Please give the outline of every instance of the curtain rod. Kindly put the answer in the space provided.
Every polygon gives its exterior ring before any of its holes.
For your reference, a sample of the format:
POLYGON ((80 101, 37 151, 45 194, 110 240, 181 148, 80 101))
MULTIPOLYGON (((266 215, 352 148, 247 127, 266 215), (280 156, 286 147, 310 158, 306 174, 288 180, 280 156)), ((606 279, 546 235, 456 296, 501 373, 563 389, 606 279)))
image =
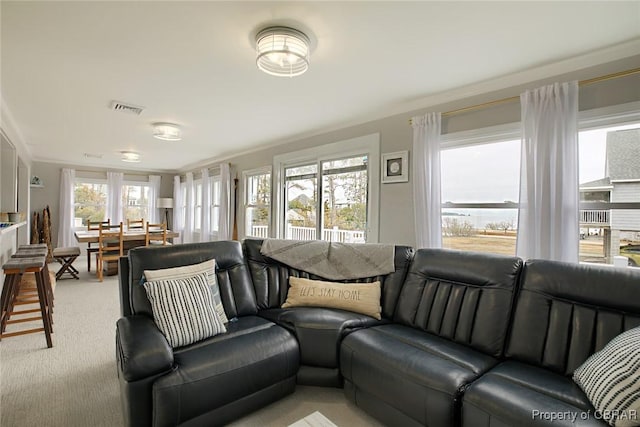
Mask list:
MULTIPOLYGON (((77 172, 88 173, 101 173, 106 175, 107 172, 111 172, 111 170, 91 170, 73 169, 77 172)), ((142 176, 147 177, 151 175, 163 175, 159 173, 147 173, 149 174, 137 173, 123 172, 122 171, 123 175, 138 176, 142 176)))
MULTIPOLYGON (((511 97, 505 98, 474 105, 453 110, 442 113, 442 117, 450 116, 461 113, 475 110, 502 104, 516 101, 520 99, 520 96, 513 96, 511 97)), ((579 87, 610 80, 635 74, 640 73, 640 68, 637 68, 593 78, 579 81, 578 83, 579 87)), ((409 119, 409 124, 412 125, 412 119, 409 119)))

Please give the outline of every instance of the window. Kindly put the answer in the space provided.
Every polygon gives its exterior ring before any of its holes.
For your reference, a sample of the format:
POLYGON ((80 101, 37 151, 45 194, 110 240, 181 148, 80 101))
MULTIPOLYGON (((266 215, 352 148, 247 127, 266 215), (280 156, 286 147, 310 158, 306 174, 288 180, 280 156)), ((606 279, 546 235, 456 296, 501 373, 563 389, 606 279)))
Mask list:
MULTIPOLYGON (((640 103, 630 104, 580 112, 579 119, 580 262, 619 263, 637 266, 640 260, 634 252, 640 245, 640 121, 640 103)), ((441 156, 442 176, 442 209, 443 247, 514 255, 518 220, 520 149, 519 123, 451 134, 443 136, 441 156)))
POLYGON ((211 180, 211 194, 210 201, 211 199, 210 212, 210 229, 216 237, 219 230, 219 219, 221 199, 221 185, 220 176, 218 175, 210 178, 211 180))
POLYGON ((274 170, 277 174, 276 180, 278 191, 274 191, 276 219, 272 222, 276 229, 275 235, 281 238, 300 240, 321 240, 356 243, 361 242, 378 242, 378 186, 380 169, 379 164, 379 135, 375 134, 275 157, 274 162, 274 170))
POLYGON ((107 186, 105 181, 81 179, 76 181, 74 188, 74 219, 75 217, 74 227, 79 228, 86 227, 88 221, 97 222, 105 220, 107 196, 107 186))
POLYGON ((263 168, 244 172, 244 204, 245 236, 264 238, 269 237, 270 208, 271 208, 271 173, 270 168, 263 168))
POLYGON ((584 129, 579 134, 579 153, 580 157, 579 174, 581 208, 580 213, 580 261, 589 262, 640 266, 640 257, 636 256, 640 243, 640 121, 631 124, 607 126, 594 129, 584 129))
POLYGON ((503 126, 476 131, 471 139, 467 133, 452 134, 445 140, 441 154, 442 192, 442 219, 443 247, 454 249, 487 252, 508 255, 515 255, 519 191, 520 141, 517 137, 517 126, 503 126))
POLYGON ((125 183, 122 188, 122 196, 123 216, 124 222, 128 219, 137 219, 144 218, 147 222, 150 218, 150 207, 149 209, 151 189, 148 184, 136 183, 125 183))

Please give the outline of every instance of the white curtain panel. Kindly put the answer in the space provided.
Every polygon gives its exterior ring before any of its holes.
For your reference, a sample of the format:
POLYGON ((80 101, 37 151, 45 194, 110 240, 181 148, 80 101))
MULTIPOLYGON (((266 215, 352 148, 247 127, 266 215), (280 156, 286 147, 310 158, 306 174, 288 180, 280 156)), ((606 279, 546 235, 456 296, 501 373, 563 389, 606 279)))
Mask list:
POLYGON ((112 225, 116 225, 123 221, 122 191, 123 181, 123 173, 117 172, 107 172, 107 191, 108 189, 106 212, 106 216, 105 220, 109 219, 112 225))
POLYGON ((155 175, 149 175, 149 185, 150 189, 149 194, 149 217, 145 220, 152 223, 159 223, 163 217, 159 211, 157 204, 157 200, 160 194, 161 176, 155 175))
POLYGON ((172 229, 180 233, 180 242, 184 243, 184 213, 183 208, 184 204, 183 195, 180 176, 174 176, 174 181, 173 198, 174 202, 173 213, 173 222, 172 229))
POLYGON ((60 190, 59 226, 57 242, 57 247, 68 247, 77 245, 74 238, 74 195, 75 169, 64 168, 61 173, 60 190))
POLYGON ((209 173, 208 168, 204 168, 201 170, 202 184, 202 198, 201 221, 200 242, 211 241, 211 205, 212 203, 211 198, 212 182, 209 173))
POLYGON ((195 223, 194 219, 195 211, 195 185, 192 172, 188 172, 186 175, 186 194, 185 207, 183 236, 183 243, 190 243, 194 242, 195 223))
POLYGON ((230 240, 232 236, 231 235, 232 230, 231 229, 233 211, 231 193, 231 178, 229 164, 223 162, 220 166, 220 208, 219 215, 218 240, 230 240))
POLYGON ((412 158, 414 213, 416 236, 416 247, 421 248, 442 248, 441 192, 441 174, 440 151, 441 127, 441 113, 428 113, 423 116, 412 117, 413 137, 413 154, 412 158))
POLYGON ((558 83, 533 90, 521 94, 522 134, 520 196, 517 245, 516 254, 525 259, 538 258, 572 262, 578 262, 579 244, 578 131, 577 121, 578 111, 578 82, 558 83))

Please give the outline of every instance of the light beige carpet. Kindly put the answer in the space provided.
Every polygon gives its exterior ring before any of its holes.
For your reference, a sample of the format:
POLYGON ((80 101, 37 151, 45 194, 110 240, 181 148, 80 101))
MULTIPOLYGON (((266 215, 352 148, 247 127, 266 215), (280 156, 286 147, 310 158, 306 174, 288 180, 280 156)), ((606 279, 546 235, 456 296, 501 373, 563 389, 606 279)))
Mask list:
MULTIPOLYGON (((123 425, 121 414, 115 356, 115 323, 119 316, 118 282, 116 277, 108 277, 100 284, 94 273, 86 273, 86 258, 80 256, 74 264, 80 271, 81 280, 60 280, 56 289, 54 320, 53 348, 47 350, 44 333, 33 334, 3 339, 0 343, 0 427, 27 426, 77 427, 93 426, 118 427, 123 425)), ((299 386, 294 394, 233 423, 234 427, 249 426, 262 426, 285 427, 317 410, 338 426, 381 426, 376 421, 347 401, 341 389, 299 386)), ((39 327, 41 322, 21 326, 39 327)), ((58 264, 52 263, 49 267, 57 270, 58 264)))

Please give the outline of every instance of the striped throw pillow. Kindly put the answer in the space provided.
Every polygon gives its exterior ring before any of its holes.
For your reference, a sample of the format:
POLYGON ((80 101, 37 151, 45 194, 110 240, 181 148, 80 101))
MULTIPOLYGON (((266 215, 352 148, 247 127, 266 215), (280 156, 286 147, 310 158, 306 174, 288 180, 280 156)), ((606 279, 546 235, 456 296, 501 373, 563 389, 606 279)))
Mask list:
POLYGON ((589 357, 574 373, 573 378, 584 392, 598 412, 600 417, 614 427, 630 427, 640 425, 640 326, 620 334, 610 341, 603 349, 589 357))
POLYGON ((216 312, 212 292, 207 281, 207 273, 202 273, 191 277, 153 281, 144 282, 144 286, 147 296, 151 303, 154 320, 160 330, 173 348, 181 347, 218 334, 226 332, 226 328, 216 312))
POLYGON ((144 270, 144 276, 145 280, 152 281, 183 278, 192 276, 206 271, 208 283, 212 291, 217 313, 224 324, 228 323, 228 319, 225 312, 223 304, 221 300, 220 292, 216 274, 216 263, 215 258, 198 264, 155 270, 144 270))

